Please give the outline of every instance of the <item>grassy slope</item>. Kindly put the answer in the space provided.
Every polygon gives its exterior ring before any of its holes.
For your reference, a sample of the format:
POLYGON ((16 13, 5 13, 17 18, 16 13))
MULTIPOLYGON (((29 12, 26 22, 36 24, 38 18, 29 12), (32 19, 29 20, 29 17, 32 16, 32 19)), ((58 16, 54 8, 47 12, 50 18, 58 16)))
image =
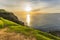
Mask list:
POLYGON ((12 32, 20 33, 26 36, 31 36, 36 37, 37 40, 52 40, 52 39, 56 40, 60 40, 60 38, 47 33, 37 30, 36 30, 32 28, 28 28, 30 27, 20 25, 11 21, 1 18, 0 23, 0 28, 4 28, 5 26, 9 28, 9 30, 7 31, 12 32))

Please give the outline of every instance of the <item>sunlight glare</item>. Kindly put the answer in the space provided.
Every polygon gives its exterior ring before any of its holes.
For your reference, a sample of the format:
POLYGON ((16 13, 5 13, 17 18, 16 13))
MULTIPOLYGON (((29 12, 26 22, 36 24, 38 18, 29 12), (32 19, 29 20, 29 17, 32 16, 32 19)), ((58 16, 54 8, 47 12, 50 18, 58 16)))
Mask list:
POLYGON ((26 10, 28 12, 32 11, 31 10, 31 7, 26 7, 25 11, 26 10))

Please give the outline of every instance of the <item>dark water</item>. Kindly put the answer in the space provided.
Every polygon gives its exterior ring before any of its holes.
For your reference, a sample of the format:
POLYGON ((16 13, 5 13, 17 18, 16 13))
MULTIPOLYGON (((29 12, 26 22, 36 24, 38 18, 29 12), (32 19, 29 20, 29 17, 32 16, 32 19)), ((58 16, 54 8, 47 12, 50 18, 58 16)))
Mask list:
POLYGON ((45 31, 60 31, 60 13, 49 13, 47 14, 37 14, 32 16, 31 18, 32 22, 31 20, 31 26, 32 26, 37 29, 39 29, 45 31))

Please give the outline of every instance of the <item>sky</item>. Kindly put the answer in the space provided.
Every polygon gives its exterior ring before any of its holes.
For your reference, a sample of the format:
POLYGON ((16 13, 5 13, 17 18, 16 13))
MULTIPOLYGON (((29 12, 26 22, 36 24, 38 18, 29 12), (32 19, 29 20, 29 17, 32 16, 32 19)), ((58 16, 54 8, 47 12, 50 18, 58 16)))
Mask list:
POLYGON ((5 9, 10 11, 14 10, 12 11, 20 11, 24 10, 26 6, 30 6, 32 9, 33 10, 40 11, 47 12, 51 13, 49 12, 59 12, 60 14, 60 0, 0 0, 0 9, 5 9))

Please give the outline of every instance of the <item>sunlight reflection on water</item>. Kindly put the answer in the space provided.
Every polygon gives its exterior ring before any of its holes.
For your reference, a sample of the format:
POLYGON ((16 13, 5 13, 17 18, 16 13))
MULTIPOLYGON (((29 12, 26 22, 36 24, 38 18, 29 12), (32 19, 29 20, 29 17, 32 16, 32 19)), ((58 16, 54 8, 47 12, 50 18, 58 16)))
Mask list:
POLYGON ((26 21, 28 26, 30 26, 30 14, 27 14, 26 21))

